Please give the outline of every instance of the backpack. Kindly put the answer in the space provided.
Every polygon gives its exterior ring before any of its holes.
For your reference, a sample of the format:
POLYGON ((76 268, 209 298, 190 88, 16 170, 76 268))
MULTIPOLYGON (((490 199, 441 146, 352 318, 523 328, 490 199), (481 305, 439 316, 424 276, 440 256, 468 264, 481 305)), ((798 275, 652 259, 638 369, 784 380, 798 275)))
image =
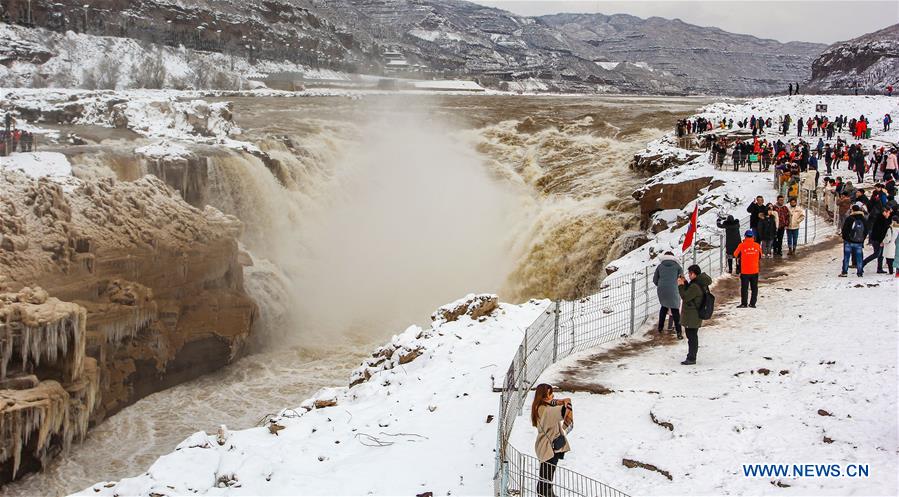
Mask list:
POLYGON ((863 220, 859 219, 855 216, 856 218, 852 220, 854 221, 850 229, 848 238, 851 243, 863 243, 866 235, 866 229, 865 224, 863 220))
POLYGON ((709 291, 708 287, 699 285, 703 292, 703 300, 698 309, 699 318, 704 320, 712 318, 715 302, 715 296, 709 291))

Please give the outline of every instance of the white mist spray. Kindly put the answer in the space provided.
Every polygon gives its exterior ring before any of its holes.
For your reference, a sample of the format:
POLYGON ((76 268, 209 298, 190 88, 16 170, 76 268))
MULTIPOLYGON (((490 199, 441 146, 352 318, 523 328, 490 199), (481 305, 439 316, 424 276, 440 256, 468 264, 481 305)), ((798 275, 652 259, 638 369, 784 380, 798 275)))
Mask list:
POLYGON ((523 230, 514 227, 526 218, 520 197, 525 194, 506 182, 490 176, 481 156, 433 123, 415 115, 404 113, 362 124, 357 141, 344 142, 330 158, 330 168, 316 168, 323 173, 309 176, 309 166, 293 160, 287 164, 296 174, 297 189, 284 188, 255 158, 215 158, 210 176, 213 202, 244 220, 246 227, 245 242, 256 255, 270 260, 284 271, 289 284, 293 329, 288 332, 306 347, 346 338, 364 342, 379 340, 413 322, 423 322, 435 307, 472 291, 499 292, 518 257, 514 236, 523 230))

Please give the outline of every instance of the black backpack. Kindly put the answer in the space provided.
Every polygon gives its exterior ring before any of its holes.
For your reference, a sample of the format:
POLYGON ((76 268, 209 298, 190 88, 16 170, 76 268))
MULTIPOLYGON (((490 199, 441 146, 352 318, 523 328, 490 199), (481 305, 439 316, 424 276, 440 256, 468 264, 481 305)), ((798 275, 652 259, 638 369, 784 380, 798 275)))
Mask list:
POLYGON ((866 233, 866 229, 864 221, 856 216, 852 216, 856 218, 853 219, 853 223, 849 231, 849 241, 852 243, 863 243, 865 239, 866 233))
POLYGON ((715 296, 710 292, 708 287, 701 285, 700 286, 703 292, 703 299, 698 309, 699 318, 704 320, 712 318, 715 302, 715 296))

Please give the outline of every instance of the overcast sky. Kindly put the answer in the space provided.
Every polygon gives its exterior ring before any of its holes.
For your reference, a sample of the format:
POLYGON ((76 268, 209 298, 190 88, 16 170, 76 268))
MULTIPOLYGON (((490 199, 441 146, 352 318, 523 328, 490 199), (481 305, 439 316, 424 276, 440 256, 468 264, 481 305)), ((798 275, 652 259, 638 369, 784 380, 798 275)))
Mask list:
POLYGON ((798 41, 829 43, 850 39, 899 22, 899 1, 833 0, 748 1, 744 0, 678 0, 582 1, 560 0, 471 0, 476 3, 504 9, 523 15, 540 15, 564 12, 597 12, 605 14, 625 13, 644 18, 654 16, 680 19, 685 22, 702 26, 714 26, 731 32, 751 34, 763 38, 772 38, 783 42, 798 41))

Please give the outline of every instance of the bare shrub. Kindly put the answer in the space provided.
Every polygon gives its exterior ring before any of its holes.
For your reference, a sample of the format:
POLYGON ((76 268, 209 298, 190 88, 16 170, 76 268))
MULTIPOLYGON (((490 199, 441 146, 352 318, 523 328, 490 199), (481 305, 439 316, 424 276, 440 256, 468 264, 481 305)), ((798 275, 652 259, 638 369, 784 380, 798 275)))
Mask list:
POLYGON ((134 82, 134 86, 138 88, 156 89, 160 89, 165 86, 167 75, 167 69, 165 65, 161 50, 154 55, 148 55, 140 62, 133 75, 134 82))
POLYGON ((104 89, 113 90, 117 88, 120 75, 120 66, 108 56, 100 60, 94 68, 90 69, 86 69, 83 73, 82 83, 85 88, 90 89, 104 89))

